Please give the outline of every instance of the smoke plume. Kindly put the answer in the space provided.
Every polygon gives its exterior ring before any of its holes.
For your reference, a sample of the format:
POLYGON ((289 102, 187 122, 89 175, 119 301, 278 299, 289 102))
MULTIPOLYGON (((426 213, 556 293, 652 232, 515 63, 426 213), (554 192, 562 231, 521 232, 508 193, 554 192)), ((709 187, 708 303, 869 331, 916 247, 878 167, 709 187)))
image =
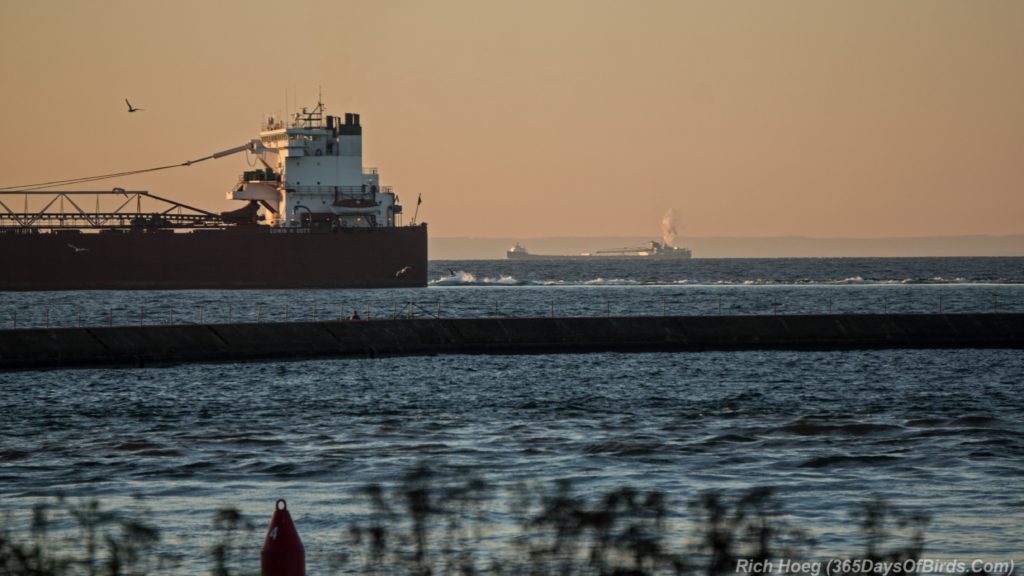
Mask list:
POLYGON ((662 238, 664 246, 674 246, 674 242, 677 234, 676 224, 676 220, 673 209, 670 208, 664 215, 661 222, 662 230, 662 238))

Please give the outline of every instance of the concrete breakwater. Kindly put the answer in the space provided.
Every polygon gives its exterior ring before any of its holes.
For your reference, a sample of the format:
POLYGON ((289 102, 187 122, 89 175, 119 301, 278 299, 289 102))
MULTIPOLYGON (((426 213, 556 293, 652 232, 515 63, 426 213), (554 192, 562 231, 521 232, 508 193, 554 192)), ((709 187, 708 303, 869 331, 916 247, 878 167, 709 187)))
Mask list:
POLYGON ((550 353, 613 351, 626 352, 734 350, 839 350, 899 348, 1024 348, 1024 314, 995 313, 987 314, 914 314, 723 316, 410 319, 276 323, 97 327, 0 330, 0 369, 98 365, 139 366, 190 362, 325 357, 372 357, 388 355, 550 353))

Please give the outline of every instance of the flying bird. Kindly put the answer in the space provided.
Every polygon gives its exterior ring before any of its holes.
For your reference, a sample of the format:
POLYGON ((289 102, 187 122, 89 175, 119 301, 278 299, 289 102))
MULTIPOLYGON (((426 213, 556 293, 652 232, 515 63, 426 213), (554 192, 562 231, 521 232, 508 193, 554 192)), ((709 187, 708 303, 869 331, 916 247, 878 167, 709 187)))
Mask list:
POLYGON ((90 250, 87 248, 78 247, 72 244, 68 243, 67 247, 71 248, 76 253, 84 252, 90 250))
POLYGON ((411 272, 413 268, 410 266, 406 266, 396 272, 395 275, 396 278, 401 278, 405 276, 411 272))
POLYGON ((143 111, 143 109, 134 107, 133 107, 126 97, 125 101, 128 106, 128 111, 129 113, 133 113, 137 111, 143 111))

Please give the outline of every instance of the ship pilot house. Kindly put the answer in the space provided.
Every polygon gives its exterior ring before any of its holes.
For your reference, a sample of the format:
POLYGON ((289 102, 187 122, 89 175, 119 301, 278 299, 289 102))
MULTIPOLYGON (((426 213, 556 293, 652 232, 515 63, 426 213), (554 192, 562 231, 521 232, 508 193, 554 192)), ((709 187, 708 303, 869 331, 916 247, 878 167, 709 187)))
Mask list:
POLYGON ((370 228, 395 226, 401 207, 390 187, 380 187, 377 169, 364 169, 362 163, 362 131, 359 114, 346 113, 344 117, 324 115, 324 104, 320 103, 311 112, 305 108, 288 123, 269 117, 263 127, 255 152, 263 168, 244 172, 237 186, 227 195, 229 199, 248 201, 247 207, 231 214, 255 223, 260 207, 265 211, 262 219, 275 228, 370 228))

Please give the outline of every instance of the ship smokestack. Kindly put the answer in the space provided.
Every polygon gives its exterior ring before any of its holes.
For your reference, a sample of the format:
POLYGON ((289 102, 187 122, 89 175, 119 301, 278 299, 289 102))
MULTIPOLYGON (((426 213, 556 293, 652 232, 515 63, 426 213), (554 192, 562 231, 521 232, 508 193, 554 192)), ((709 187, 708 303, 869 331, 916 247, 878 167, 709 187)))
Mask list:
POLYGON ((676 220, 673 209, 671 207, 664 215, 661 222, 662 228, 662 237, 663 245, 667 247, 673 247, 675 239, 677 235, 676 220))

